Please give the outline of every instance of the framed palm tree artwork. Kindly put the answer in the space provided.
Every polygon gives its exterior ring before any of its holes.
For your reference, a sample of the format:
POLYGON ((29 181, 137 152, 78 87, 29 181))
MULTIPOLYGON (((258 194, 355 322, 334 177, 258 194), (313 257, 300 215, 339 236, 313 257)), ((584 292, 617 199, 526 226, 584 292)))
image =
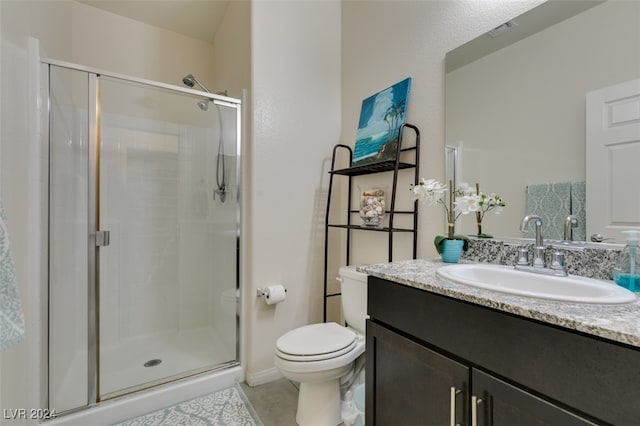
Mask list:
POLYGON ((407 78, 363 100, 356 140, 353 153, 352 166, 357 166, 395 159, 398 143, 399 128, 405 123, 407 103, 412 79, 407 78))

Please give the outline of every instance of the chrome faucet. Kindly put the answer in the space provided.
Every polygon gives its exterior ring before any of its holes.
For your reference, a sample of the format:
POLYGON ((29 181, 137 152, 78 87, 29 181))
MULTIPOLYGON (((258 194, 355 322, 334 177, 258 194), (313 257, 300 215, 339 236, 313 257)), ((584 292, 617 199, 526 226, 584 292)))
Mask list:
POLYGON ((521 232, 526 232, 527 226, 532 220, 536 226, 535 231, 535 235, 536 243, 535 241, 533 260, 532 265, 537 268, 543 268, 546 266, 545 255, 545 249, 543 240, 542 229, 542 219, 537 215, 526 215, 522 220, 520 227, 521 232))
POLYGON ((526 232, 527 227, 530 221, 534 222, 536 226, 535 231, 535 236, 536 242, 534 248, 533 262, 532 265, 537 268, 543 268, 546 266, 545 257, 545 249, 543 240, 542 229, 542 219, 537 215, 526 215, 522 220, 520 227, 521 232, 526 232))
POLYGON ((527 215, 522 219, 520 227, 520 231, 524 233, 527 231, 527 227, 530 221, 534 221, 536 228, 535 233, 536 243, 536 247, 544 247, 543 241, 542 230, 541 228, 543 223, 541 218, 537 215, 527 215))
POLYGON ((564 241, 573 241, 573 228, 577 228, 578 226, 578 221, 576 216, 574 215, 569 215, 565 218, 564 227, 564 241))
POLYGON ((527 248, 521 247, 518 251, 518 258, 515 269, 548 275, 567 276, 565 264, 564 253, 557 250, 553 253, 553 258, 549 268, 546 267, 545 254, 545 250, 542 232, 542 219, 537 215, 526 215, 522 220, 520 227, 521 232, 526 232, 528 224, 532 221, 536 224, 536 240, 533 252, 533 261, 529 264, 528 252, 527 248))

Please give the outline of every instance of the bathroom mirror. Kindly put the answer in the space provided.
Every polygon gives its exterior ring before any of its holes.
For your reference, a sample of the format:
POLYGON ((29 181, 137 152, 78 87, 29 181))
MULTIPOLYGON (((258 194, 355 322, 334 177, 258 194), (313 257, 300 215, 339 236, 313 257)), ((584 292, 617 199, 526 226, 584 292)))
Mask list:
MULTIPOLYGON (((483 232, 499 237, 524 237, 519 227, 522 218, 527 212, 527 189, 547 185, 553 197, 559 197, 554 186, 579 185, 571 199, 551 202, 548 222, 555 222, 556 231, 561 232, 566 216, 559 206, 571 210, 589 203, 596 207, 605 193, 586 200, 584 185, 586 180, 585 161, 585 97, 589 92, 640 77, 640 3, 612 1, 548 1, 448 53, 446 57, 445 92, 447 179, 455 177, 458 182, 479 183, 481 192, 499 194, 507 204, 500 216, 488 212, 482 223, 483 232), (449 172, 454 169, 450 155, 456 155, 455 174, 449 172)), ((477 233, 475 217, 469 215, 458 220, 456 232, 472 235, 477 233)), ((583 215, 574 239, 588 239, 592 233, 583 215)), ((563 239, 546 229, 546 237, 563 239)))

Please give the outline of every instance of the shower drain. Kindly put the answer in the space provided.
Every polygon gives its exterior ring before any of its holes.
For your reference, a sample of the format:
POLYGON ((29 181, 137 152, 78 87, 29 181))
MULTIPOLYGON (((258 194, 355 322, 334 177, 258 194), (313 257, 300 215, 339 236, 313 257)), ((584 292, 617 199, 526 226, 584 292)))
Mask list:
POLYGON ((163 361, 160 359, 153 359, 144 363, 144 367, 153 367, 158 365, 163 361))

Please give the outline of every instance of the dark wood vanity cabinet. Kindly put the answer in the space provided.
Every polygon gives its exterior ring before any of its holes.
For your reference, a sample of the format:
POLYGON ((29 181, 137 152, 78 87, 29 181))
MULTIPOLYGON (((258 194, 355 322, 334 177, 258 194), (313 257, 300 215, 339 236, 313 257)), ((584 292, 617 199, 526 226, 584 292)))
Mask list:
POLYGON ((470 367, 445 356, 374 322, 369 320, 367 338, 371 343, 372 352, 368 352, 368 362, 371 368, 372 381, 375 385, 369 389, 372 410, 366 414, 367 425, 434 425, 475 425, 534 426, 553 425, 572 426, 597 424, 499 379, 476 368, 470 367))
POLYGON ((614 343, 502 312, 373 277, 369 277, 368 305, 366 384, 366 423, 371 426, 456 425, 536 426, 541 425, 640 425, 640 352, 637 348, 614 343))
MULTIPOLYGON (((450 389, 458 389, 467 395, 469 368, 466 366, 427 348, 370 320, 367 324, 367 364, 365 416, 368 425, 448 425, 451 411, 450 389)), ((456 394, 455 401, 456 418, 460 419, 466 415, 467 409, 466 404, 461 396, 456 394)))
POLYGON ((523 426, 542 426, 547 425, 574 426, 597 425, 595 421, 589 420, 547 400, 536 396, 517 386, 510 384, 482 371, 473 368, 471 376, 472 387, 471 396, 472 424, 483 425, 510 426, 518 425, 523 426))

